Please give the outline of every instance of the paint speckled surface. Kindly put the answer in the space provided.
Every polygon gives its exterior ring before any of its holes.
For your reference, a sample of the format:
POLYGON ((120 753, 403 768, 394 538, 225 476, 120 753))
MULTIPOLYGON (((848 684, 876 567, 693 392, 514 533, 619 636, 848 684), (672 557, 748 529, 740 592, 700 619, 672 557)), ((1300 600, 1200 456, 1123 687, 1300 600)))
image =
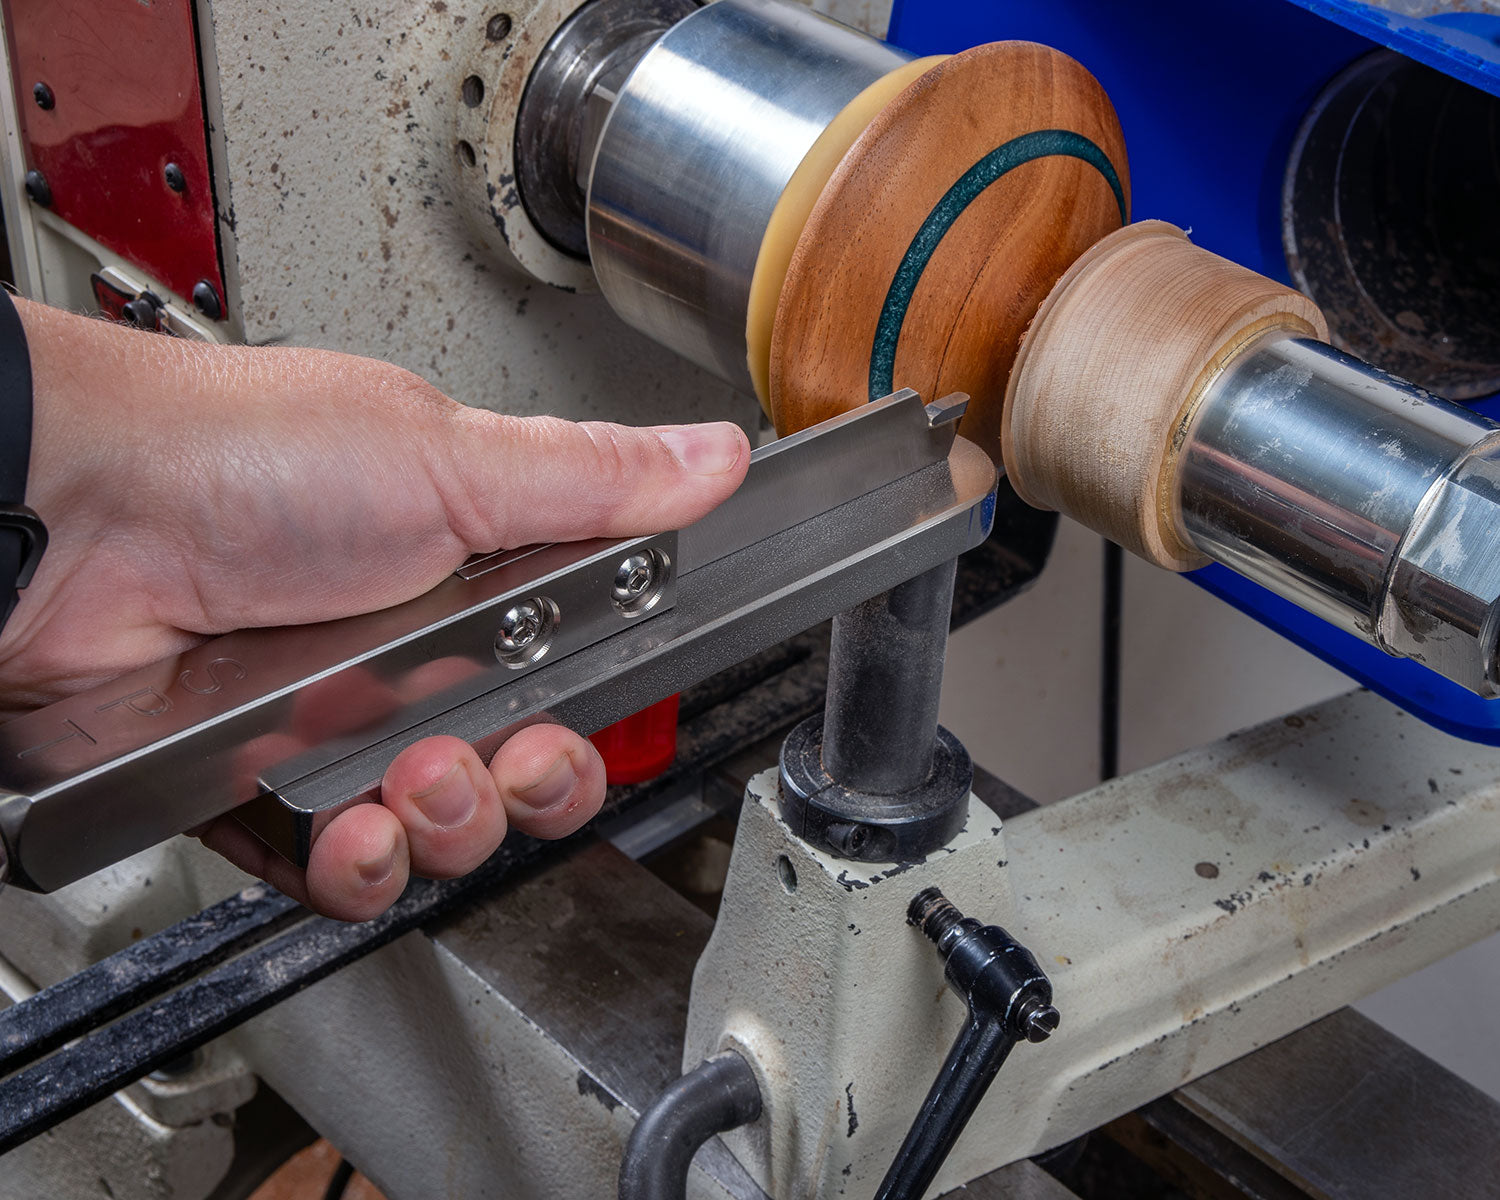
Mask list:
POLYGON ((248 342, 323 346, 384 358, 413 370, 465 403, 514 412, 658 423, 729 417, 753 428, 756 405, 632 332, 596 297, 568 293, 527 279, 505 258, 488 206, 482 167, 468 167, 456 149, 461 125, 486 109, 469 110, 462 99, 463 81, 471 72, 489 80, 487 96, 500 98, 510 46, 485 39, 486 8, 459 0, 387 0, 355 8, 281 0, 255 5, 205 0, 202 24, 206 73, 216 81, 208 95, 219 214, 232 302, 248 342))

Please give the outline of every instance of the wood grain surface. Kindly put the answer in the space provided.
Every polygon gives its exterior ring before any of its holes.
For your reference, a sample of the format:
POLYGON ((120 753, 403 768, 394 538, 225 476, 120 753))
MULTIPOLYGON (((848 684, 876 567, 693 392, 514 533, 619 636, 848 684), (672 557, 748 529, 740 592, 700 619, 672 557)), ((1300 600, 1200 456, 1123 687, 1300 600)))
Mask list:
POLYGON ((1149 220, 1115 232, 1083 255, 1058 283, 1042 305, 1018 355, 1004 405, 1003 454, 1011 484, 1028 504, 1061 512, 1150 561, 1173 570, 1190 570, 1209 561, 1190 543, 1182 522, 1175 468, 1176 452, 1204 390, 1226 363, 1264 333, 1281 328, 1294 335, 1327 339, 1327 326, 1317 306, 1304 295, 1192 244, 1180 228, 1149 220))
POLYGON ((1123 135, 1108 97, 1086 69, 1058 51, 1028 42, 986 44, 953 56, 925 74, 883 109, 840 162, 811 212, 788 267, 772 334, 770 408, 779 433, 790 433, 902 386, 914 388, 930 399, 961 390, 973 398, 961 431, 998 459, 1004 391, 1021 334, 1053 284, 1081 253, 1127 218, 1130 191, 1123 135))
POLYGON ((831 176, 857 138, 886 105, 915 80, 947 56, 914 59, 874 82, 849 103, 819 136, 796 169, 773 210, 755 263, 748 301, 746 335, 748 368, 757 396, 766 415, 770 418, 770 355, 775 316, 791 259, 808 217, 831 176))

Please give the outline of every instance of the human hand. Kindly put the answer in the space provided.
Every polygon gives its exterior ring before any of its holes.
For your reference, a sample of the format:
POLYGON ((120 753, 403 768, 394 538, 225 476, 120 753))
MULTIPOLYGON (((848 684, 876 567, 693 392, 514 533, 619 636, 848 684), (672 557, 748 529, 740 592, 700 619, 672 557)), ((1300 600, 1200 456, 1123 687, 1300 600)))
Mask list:
MULTIPOLYGON (((748 468, 749 446, 740 429, 727 423, 642 430, 607 424, 503 416, 459 405, 407 371, 380 362, 318 350, 208 346, 145 333, 18 300, 35 375, 34 432, 27 500, 50 528, 48 553, 0 636, 0 697, 13 710, 55 701, 234 629, 315 622, 388 607, 434 587, 472 553, 541 542, 643 534, 687 525, 731 495, 748 468)), ((563 837, 592 817, 603 800, 604 766, 586 738, 544 723, 510 737, 487 767, 459 738, 431 738, 405 750, 385 773, 381 805, 359 805, 337 816, 317 838, 305 874, 287 863, 232 819, 222 818, 199 831, 205 844, 324 914, 355 921, 375 916, 401 895, 411 871, 435 878, 465 874, 490 855, 511 825, 538 837, 563 837)))

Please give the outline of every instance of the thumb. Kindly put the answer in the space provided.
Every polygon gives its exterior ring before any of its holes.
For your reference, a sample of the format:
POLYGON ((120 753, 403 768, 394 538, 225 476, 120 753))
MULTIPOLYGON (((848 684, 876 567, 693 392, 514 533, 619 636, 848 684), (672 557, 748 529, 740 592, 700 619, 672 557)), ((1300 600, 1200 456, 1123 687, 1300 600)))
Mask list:
POLYGON ((728 422, 637 429, 603 422, 575 423, 551 417, 513 417, 465 409, 449 475, 460 484, 447 499, 451 528, 475 550, 545 542, 654 533, 691 524, 729 497, 744 479, 751 451, 743 430, 728 422))

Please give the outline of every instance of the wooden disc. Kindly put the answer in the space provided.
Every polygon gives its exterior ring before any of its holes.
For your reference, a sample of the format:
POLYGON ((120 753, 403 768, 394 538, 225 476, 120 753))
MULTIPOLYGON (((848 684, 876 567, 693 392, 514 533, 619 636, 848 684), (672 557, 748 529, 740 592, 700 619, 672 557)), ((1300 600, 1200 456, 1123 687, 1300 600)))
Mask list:
POLYGON ((1036 507, 1060 511, 1151 562, 1173 570, 1193 569, 1209 561, 1192 543, 1183 524, 1176 474, 1177 451, 1207 386, 1240 351, 1273 329, 1326 341, 1328 327, 1316 305, 1304 295, 1192 244, 1181 229, 1160 221, 1145 221, 1114 232, 1078 259, 1042 304, 1016 360, 1004 406, 1003 455, 1010 481, 1022 499, 1036 507))
POLYGON ((798 240, 812 210, 832 174, 855 141, 887 103, 946 56, 915 59, 873 82, 842 110, 817 139, 795 171, 772 212, 754 268, 747 307, 747 364, 756 394, 768 418, 772 416, 769 400, 771 346, 775 316, 784 282, 798 240))
POLYGON ((787 434, 905 386, 931 399, 960 390, 972 398, 961 431, 998 460, 1003 396, 1020 336, 1050 288, 1080 253, 1128 219, 1128 166, 1119 122, 1102 88, 1082 66, 1056 50, 1028 42, 986 44, 954 56, 930 70, 887 105, 852 146, 823 190, 796 245, 778 304, 771 346, 771 412, 779 433, 787 434))

